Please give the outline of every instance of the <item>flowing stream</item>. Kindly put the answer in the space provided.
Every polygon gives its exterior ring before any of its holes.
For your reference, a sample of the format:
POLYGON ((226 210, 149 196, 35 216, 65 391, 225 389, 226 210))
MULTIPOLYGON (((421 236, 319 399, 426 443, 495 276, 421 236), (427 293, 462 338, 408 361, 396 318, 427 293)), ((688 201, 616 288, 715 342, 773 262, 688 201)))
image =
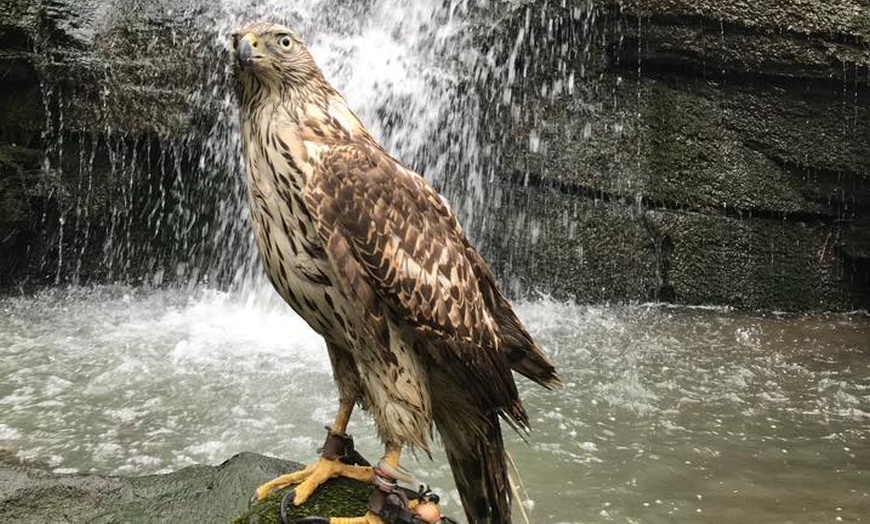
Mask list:
MULTIPOLYGON (((870 516, 870 319, 861 315, 745 315, 718 309, 692 309, 658 306, 588 307, 538 300, 519 304, 518 311, 548 354, 556 361, 566 387, 552 393, 520 379, 520 391, 534 424, 528 445, 511 435, 508 446, 520 469, 532 522, 858 522, 870 516)), ((332 419, 337 399, 323 342, 282 304, 213 290, 151 290, 119 286, 88 289, 49 290, 32 297, 0 299, 0 446, 25 459, 44 462, 58 472, 92 472, 127 475, 166 472, 197 463, 216 464, 243 450, 306 461, 311 460, 323 437, 323 425, 332 419)), ((438 452, 433 462, 408 456, 406 466, 446 497, 446 511, 461 515, 445 458, 438 452)), ((382 453, 369 417, 357 411, 349 427, 366 457, 382 453)))

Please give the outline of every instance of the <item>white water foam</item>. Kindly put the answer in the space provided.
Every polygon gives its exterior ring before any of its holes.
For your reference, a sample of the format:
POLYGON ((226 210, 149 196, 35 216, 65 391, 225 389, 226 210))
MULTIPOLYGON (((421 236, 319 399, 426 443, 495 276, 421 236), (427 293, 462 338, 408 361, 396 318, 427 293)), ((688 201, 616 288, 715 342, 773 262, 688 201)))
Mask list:
MULTIPOLYGON (((818 500, 835 501, 845 517, 858 517, 867 495, 861 458, 870 452, 866 421, 870 406, 870 368, 863 350, 870 328, 866 319, 846 317, 756 317, 724 312, 643 306, 616 308, 578 306, 542 300, 518 305, 519 313, 542 346, 555 359, 565 385, 552 393, 519 378, 520 393, 533 421, 529 446, 508 433, 507 440, 534 503, 534 522, 606 521, 600 511, 617 520, 671 520, 699 509, 716 519, 741 506, 745 516, 767 515, 769 500, 781 500, 775 511, 795 518, 795 494, 811 488, 818 500), (766 492, 763 502, 736 504, 734 492, 766 492)), ((300 460, 312 459, 338 401, 323 342, 282 304, 213 290, 147 289, 118 286, 87 289, 53 289, 33 297, 0 298, 0 446, 24 459, 40 461, 59 472, 142 474, 171 471, 195 463, 219 463, 237 452, 251 451, 300 460)), ((443 495, 455 516, 458 502, 444 455, 437 454, 434 463, 408 456, 406 466, 443 495)), ((367 414, 357 411, 349 428, 365 456, 378 457, 382 450, 367 414)), ((809 520, 824 520, 825 504, 808 509, 809 520)))

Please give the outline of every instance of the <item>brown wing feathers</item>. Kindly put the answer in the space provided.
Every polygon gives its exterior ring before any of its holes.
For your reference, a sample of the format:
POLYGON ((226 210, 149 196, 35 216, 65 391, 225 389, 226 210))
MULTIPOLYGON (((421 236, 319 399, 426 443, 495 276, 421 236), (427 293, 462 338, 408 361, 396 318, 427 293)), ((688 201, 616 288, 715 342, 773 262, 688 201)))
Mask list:
POLYGON ((491 271, 481 256, 466 240, 466 254, 473 262, 473 266, 481 288, 483 297, 498 326, 502 347, 505 352, 513 370, 541 385, 551 389, 561 384, 553 365, 541 352, 514 312, 510 304, 498 288, 491 271))
POLYGON ((325 243, 336 248, 336 272, 344 275, 355 293, 360 286, 363 300, 378 314, 385 306, 416 329, 426 340, 430 356, 438 365, 454 369, 476 393, 489 400, 493 410, 505 412, 511 422, 527 427, 528 419, 519 401, 508 358, 501 351, 497 331, 478 282, 478 274, 467 255, 467 244, 457 223, 438 195, 417 175, 402 169, 385 152, 370 146, 349 145, 330 148, 321 160, 322 165, 311 182, 307 197, 325 243), (372 301, 371 289, 379 300, 372 301))

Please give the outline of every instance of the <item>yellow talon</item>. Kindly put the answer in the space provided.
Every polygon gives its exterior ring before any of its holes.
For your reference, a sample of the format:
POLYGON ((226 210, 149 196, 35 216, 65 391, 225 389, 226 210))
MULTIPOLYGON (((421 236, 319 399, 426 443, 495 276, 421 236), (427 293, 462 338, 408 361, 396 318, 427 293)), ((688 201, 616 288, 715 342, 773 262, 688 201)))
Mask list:
POLYGON ((329 479, 341 476, 364 482, 371 482, 373 474, 373 469, 367 466, 347 465, 337 460, 320 457, 315 463, 308 466, 302 470, 280 476, 262 485, 256 489, 256 498, 261 501, 272 491, 296 484, 295 492, 294 505, 302 505, 318 487, 329 479))

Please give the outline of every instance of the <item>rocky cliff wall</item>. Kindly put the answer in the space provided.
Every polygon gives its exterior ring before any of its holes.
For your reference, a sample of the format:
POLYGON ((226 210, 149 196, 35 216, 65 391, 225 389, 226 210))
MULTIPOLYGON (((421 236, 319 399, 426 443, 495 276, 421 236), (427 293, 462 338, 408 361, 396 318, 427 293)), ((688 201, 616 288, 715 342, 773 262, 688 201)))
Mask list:
MULTIPOLYGON (((614 297, 791 310, 866 307, 870 298, 867 240, 870 198, 870 5, 859 1, 712 2, 684 0, 599 2, 591 39, 571 8, 526 5, 513 23, 529 32, 519 61, 526 72, 512 110, 514 132, 506 164, 514 176, 514 197, 537 234, 518 248, 502 270, 526 288, 557 281, 548 291, 606 301, 614 297), (542 55, 538 42, 552 37, 571 43, 593 41, 592 50, 578 56, 584 63, 566 65, 576 72, 573 92, 554 90, 553 56, 542 55), (562 25, 535 23, 540 20, 560 20, 562 25)), ((502 249, 510 247, 501 231, 490 240, 502 249)))
MULTIPOLYGON (((235 156, 235 151, 209 152, 203 128, 211 129, 226 113, 223 99, 203 92, 204 78, 224 72, 224 63, 215 55, 211 25, 198 2, 118 0, 4 0, 0 5, 0 76, 5 80, 0 93, 0 175, 0 243, 0 287, 27 287, 48 284, 99 280, 156 283, 226 277, 212 268, 211 261, 232 258, 246 250, 249 242, 242 232, 221 230, 221 214, 240 214, 240 179, 232 169, 220 169, 210 161, 235 156)), ((231 271, 232 263, 214 264, 224 271, 231 271)))

